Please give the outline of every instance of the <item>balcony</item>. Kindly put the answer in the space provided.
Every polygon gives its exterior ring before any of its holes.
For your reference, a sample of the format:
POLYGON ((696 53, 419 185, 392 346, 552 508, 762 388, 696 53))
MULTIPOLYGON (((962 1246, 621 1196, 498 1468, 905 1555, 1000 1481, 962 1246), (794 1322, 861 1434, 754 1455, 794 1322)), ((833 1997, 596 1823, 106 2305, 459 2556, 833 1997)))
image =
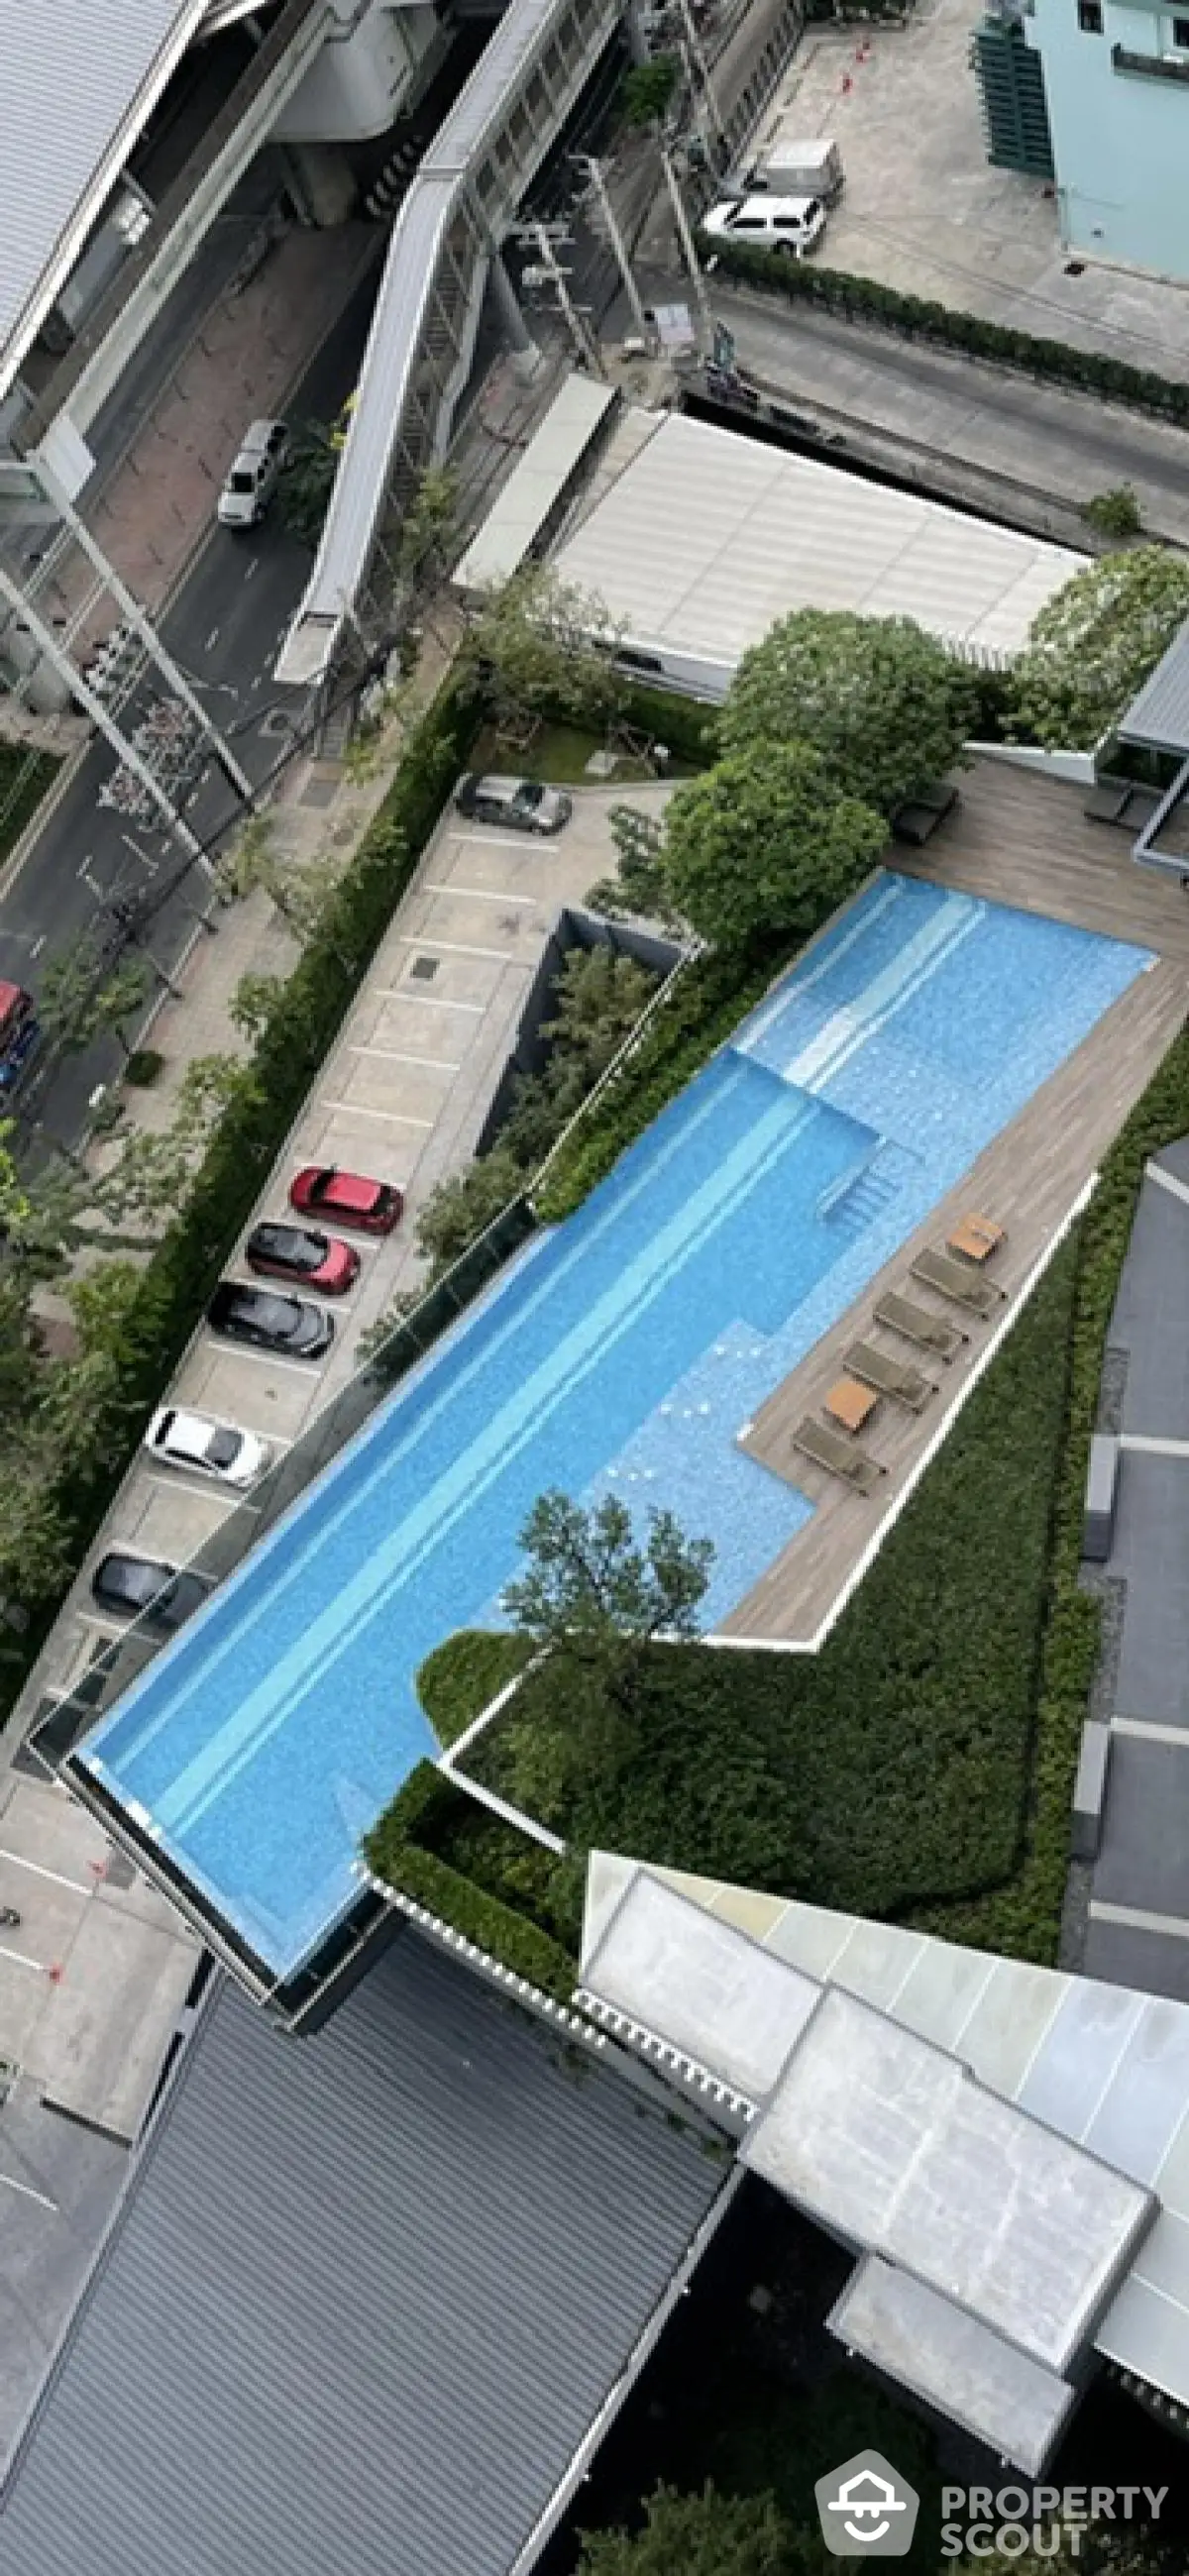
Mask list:
POLYGON ((1118 73, 1143 76, 1189 85, 1189 57, 1169 56, 1132 50, 1116 43, 1111 48, 1112 67, 1118 73))

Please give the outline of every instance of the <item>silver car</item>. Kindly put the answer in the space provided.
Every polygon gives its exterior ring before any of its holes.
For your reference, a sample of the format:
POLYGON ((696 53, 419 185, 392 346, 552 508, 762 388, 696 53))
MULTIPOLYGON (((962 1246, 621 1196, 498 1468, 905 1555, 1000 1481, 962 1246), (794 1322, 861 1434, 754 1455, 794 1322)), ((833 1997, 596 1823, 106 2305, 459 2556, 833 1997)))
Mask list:
POLYGON ((217 513, 220 524, 234 529, 256 526, 266 514, 291 451, 287 423, 277 420, 259 420, 252 423, 230 469, 218 498, 217 513))
POLYGON ((560 832, 572 815, 573 804, 571 796, 534 780, 501 775, 468 773, 462 780, 454 798, 457 810, 469 819, 539 835, 552 835, 560 832))

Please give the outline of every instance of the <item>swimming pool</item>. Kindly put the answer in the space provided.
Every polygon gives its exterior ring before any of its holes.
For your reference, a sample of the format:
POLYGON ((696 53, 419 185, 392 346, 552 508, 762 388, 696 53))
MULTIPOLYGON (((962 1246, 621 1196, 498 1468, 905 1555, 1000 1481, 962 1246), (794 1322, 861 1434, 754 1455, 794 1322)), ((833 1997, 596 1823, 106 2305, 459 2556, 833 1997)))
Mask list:
POLYGON ((82 1758, 277 1976, 289 1976, 351 1902, 359 1838, 417 1759, 436 1748, 412 1687, 417 1664, 452 1629, 496 1616, 530 1504, 550 1485, 589 1499, 615 1491, 633 1508, 671 1504, 689 1532, 713 1537, 717 1553, 705 1624, 721 1620, 810 1514, 810 1503, 735 1447, 739 1427, 1147 963, 1147 952, 885 873, 784 980, 567 1224, 537 1236, 88 1738, 82 1758))

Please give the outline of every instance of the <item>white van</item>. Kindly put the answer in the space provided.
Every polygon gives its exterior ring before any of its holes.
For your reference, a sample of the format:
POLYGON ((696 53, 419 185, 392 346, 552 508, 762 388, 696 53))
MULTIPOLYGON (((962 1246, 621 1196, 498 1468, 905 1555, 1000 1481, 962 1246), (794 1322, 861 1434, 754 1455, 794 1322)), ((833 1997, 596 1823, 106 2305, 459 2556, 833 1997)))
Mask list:
POLYGON ((780 197, 765 194, 737 200, 721 200, 703 217, 702 230, 713 238, 734 241, 786 255, 801 257, 819 241, 826 222, 825 208, 817 197, 780 197))
POLYGON ((737 183, 728 183, 728 192, 743 196, 758 193, 786 196, 813 195, 829 207, 837 202, 844 188, 844 171, 838 142, 831 137, 773 142, 759 152, 741 172, 737 183))

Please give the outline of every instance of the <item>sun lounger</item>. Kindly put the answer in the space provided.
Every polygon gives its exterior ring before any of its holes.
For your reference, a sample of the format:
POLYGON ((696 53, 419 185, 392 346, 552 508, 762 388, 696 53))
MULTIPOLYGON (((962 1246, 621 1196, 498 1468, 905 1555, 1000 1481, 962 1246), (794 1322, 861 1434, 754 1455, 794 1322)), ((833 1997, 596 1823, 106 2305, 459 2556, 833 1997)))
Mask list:
POLYGON ((845 1366, 848 1374, 878 1392, 900 1402, 915 1413, 921 1411, 931 1397, 939 1391, 936 1384, 915 1366, 889 1356, 869 1343, 860 1341, 850 1347, 845 1354, 845 1366))
POLYGON ((806 1416, 792 1435, 793 1448, 866 1495, 874 1493, 887 1469, 856 1445, 852 1437, 837 1431, 812 1416, 806 1416))
POLYGON ((1006 1240, 1006 1228, 976 1213, 966 1213, 946 1237, 946 1250, 977 1267, 984 1265, 1006 1240))
POLYGON ((952 1361, 969 1337, 960 1327, 899 1293, 889 1292, 878 1301, 874 1310, 874 1320, 945 1362, 952 1361))
POLYGON ((992 1313, 1005 1292, 990 1280, 982 1277, 967 1264, 931 1245, 923 1251, 909 1264, 912 1277, 959 1305, 985 1319, 992 1313))

